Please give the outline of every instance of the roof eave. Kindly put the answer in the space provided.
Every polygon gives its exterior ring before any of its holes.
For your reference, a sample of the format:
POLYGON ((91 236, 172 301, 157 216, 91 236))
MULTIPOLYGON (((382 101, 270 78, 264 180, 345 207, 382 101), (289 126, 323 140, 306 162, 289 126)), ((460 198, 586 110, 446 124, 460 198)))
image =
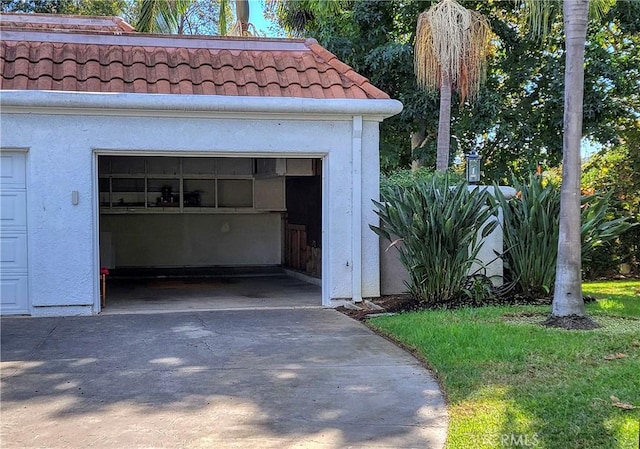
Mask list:
POLYGON ((22 90, 2 90, 0 97, 0 107, 5 108, 15 108, 28 110, 47 108, 84 111, 91 109, 112 115, 118 111, 145 111, 146 115, 156 113, 181 115, 185 113, 254 113, 280 115, 345 115, 349 116, 356 115, 369 116, 379 120, 399 114, 403 107, 401 101, 390 99, 312 99, 308 98, 199 95, 117 93, 98 93, 22 90))

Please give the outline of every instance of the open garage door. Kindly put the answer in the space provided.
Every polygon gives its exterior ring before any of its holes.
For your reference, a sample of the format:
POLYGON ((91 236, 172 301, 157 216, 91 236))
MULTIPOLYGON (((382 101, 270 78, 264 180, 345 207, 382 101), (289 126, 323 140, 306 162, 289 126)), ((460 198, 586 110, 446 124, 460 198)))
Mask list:
MULTIPOLYGON (((317 169, 321 164, 315 159, 288 159, 236 157, 123 156, 104 155, 98 158, 100 215, 100 264, 110 270, 109 281, 113 286, 116 279, 143 280, 147 286, 203 292, 209 286, 218 290, 224 287, 224 282, 205 280, 218 279, 285 276, 287 245, 287 189, 292 179, 321 179, 317 169)), ((309 207, 321 209, 321 198, 312 198, 309 207)), ((255 289, 271 290, 263 285, 255 289)), ((319 292, 316 301, 322 303, 319 292)))

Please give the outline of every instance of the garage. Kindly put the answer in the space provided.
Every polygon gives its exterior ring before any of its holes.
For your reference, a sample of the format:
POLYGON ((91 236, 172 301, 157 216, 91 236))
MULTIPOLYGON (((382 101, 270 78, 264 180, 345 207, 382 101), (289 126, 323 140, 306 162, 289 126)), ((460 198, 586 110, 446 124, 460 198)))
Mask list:
POLYGON ((154 307, 163 302, 181 302, 195 308, 218 307, 232 308, 257 303, 264 307, 279 305, 321 305, 320 285, 321 273, 321 218, 322 214, 321 181, 322 159, 300 158, 267 158, 196 156, 187 157, 159 155, 148 156, 98 155, 98 171, 100 226, 100 266, 109 270, 105 287, 109 294, 109 308, 130 310, 134 301, 137 310, 154 307), (263 297, 277 298, 289 294, 289 302, 256 300, 263 297), (296 275, 297 281, 286 279, 296 275))
POLYGON ((164 303, 184 301, 185 292, 200 292, 223 284, 241 293, 233 300, 286 298, 267 284, 256 283, 249 291, 241 280, 256 275, 282 275, 281 287, 291 278, 317 288, 312 304, 330 307, 380 294, 380 240, 368 227, 379 222, 370 201, 379 199, 379 122, 400 112, 403 107, 311 39, 286 39, 148 35, 137 33, 119 18, 2 14, 0 122, 2 154, 19 149, 25 153, 23 184, 13 183, 11 189, 28 193, 22 203, 24 224, 5 228, 26 237, 15 257, 3 245, 3 268, 13 266, 7 287, 17 302, 3 306, 2 313, 26 313, 36 316, 101 314, 101 268, 109 269, 106 311, 115 309, 119 278, 145 281, 138 299, 148 299, 148 287, 176 294, 164 303))

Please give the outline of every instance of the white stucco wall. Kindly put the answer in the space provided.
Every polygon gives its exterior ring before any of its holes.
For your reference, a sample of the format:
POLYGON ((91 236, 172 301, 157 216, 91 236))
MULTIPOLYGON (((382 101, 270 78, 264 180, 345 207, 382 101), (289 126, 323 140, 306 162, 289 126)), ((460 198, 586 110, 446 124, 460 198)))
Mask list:
POLYGON ((112 94, 108 95, 34 92, 2 92, 1 147, 27 147, 29 294, 33 314, 94 313, 98 311, 98 274, 99 265, 97 184, 97 154, 159 155, 203 155, 262 157, 323 157, 323 304, 330 305, 332 299, 353 297, 354 238, 358 238, 362 249, 356 268, 360 270, 363 297, 379 295, 378 237, 368 230, 368 224, 375 222, 370 200, 378 196, 378 123, 386 116, 399 112, 401 105, 392 100, 357 101, 307 100, 278 102, 273 99, 237 99, 235 104, 226 97, 192 98, 161 95, 112 94), (353 217, 353 151, 362 151, 360 193, 363 203, 359 216, 353 217), (361 141, 354 140, 354 121, 360 117, 357 110, 363 110, 361 141), (79 204, 73 205, 71 199, 73 190, 79 193, 79 204))
POLYGON ((372 243, 364 245, 361 250, 362 254, 362 267, 363 277, 362 294, 363 298, 380 296, 381 281, 379 276, 380 270, 380 255, 378 247, 378 238, 370 229, 370 225, 379 225, 379 219, 376 213, 372 200, 379 201, 380 176, 371 176, 372 173, 379 173, 380 168, 378 123, 364 123, 363 130, 363 141, 370 143, 363 147, 362 158, 363 169, 362 190, 362 214, 363 218, 360 223, 363 240, 372 243))
POLYGON ((261 265, 279 265, 282 261, 282 217, 280 213, 238 214, 102 214, 100 218, 100 234, 109 233, 114 263, 112 267, 191 267, 261 265))

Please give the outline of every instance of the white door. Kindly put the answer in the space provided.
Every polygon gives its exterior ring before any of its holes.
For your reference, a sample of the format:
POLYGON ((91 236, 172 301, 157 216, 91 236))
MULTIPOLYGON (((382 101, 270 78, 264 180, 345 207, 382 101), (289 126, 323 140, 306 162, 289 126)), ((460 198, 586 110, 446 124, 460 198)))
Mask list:
POLYGON ((0 314, 29 314, 28 288, 27 239, 26 188, 26 152, 8 152, 2 151, 0 155, 0 314))

